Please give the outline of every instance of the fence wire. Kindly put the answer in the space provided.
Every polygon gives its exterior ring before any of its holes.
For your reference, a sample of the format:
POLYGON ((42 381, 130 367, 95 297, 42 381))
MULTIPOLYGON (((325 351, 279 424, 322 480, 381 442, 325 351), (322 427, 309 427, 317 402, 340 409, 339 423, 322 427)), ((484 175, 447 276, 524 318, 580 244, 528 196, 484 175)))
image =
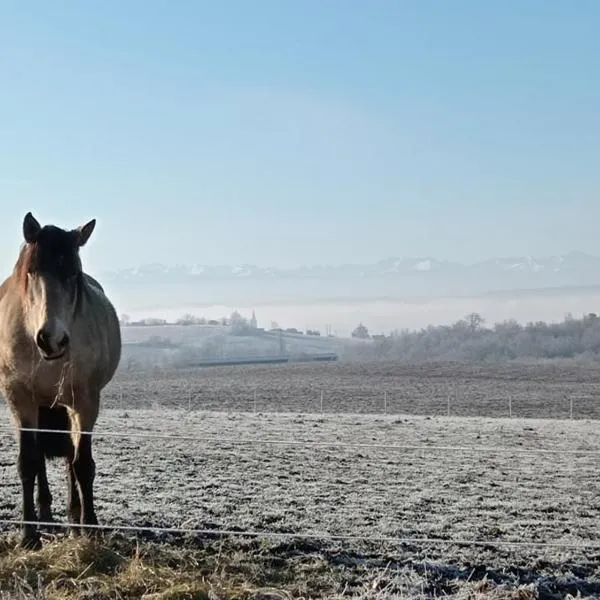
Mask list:
MULTIPOLYGON (((318 447, 336 449, 346 448, 367 449, 376 449, 392 451, 438 452, 483 453, 518 455, 555 455, 600 456, 600 450, 582 449, 509 448, 500 446, 487 446, 483 445, 467 446, 436 445, 394 444, 368 443, 364 442, 346 442, 315 440, 302 440, 267 438, 239 438, 215 436, 211 439, 204 434, 200 435, 182 434, 167 434, 159 432, 145 431, 119 431, 95 430, 91 431, 76 431, 75 433, 88 436, 148 439, 157 439, 193 442, 198 443, 210 441, 230 445, 269 445, 299 447, 318 447)), ((70 434, 70 431, 58 429, 22 428, 13 430, 5 429, 0 429, 0 433, 14 435, 15 431, 57 434, 70 434)))
POLYGON ((286 532, 222 529, 121 525, 86 525, 56 522, 47 522, 0 519, 0 525, 13 526, 32 526, 67 529, 76 528, 104 531, 116 531, 161 534, 184 534, 197 536, 239 537, 273 539, 291 539, 339 542, 348 541, 372 543, 383 543, 399 545, 436 545, 449 546, 453 545, 483 547, 513 547, 517 548, 530 547, 578 550, 600 550, 600 542, 560 542, 493 540, 474 540, 455 538, 450 539, 409 537, 353 535, 332 534, 317 532, 286 532))

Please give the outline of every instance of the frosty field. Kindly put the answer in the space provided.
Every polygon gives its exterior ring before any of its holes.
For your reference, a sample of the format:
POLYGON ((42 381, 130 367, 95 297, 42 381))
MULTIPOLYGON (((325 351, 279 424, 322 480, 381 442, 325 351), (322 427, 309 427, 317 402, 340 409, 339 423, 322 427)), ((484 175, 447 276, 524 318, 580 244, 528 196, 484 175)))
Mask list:
MULTIPOLYGON (((287 591, 295 597, 401 597, 564 598, 567 594, 600 597, 600 497, 598 421, 600 378, 592 367, 524 365, 481 367, 458 365, 403 366, 380 364, 309 365, 202 369, 141 375, 122 371, 106 393, 94 445, 97 466, 96 493, 99 520, 104 524, 177 527, 308 535, 305 539, 198 536, 143 535, 146 545, 164 541, 173 552, 183 547, 211 572, 217 557, 232 579, 244 577, 246 594, 225 597, 258 597, 256 590, 268 587, 287 591), (562 544, 566 547, 528 546, 525 542, 562 544), (508 417, 508 397, 512 398, 513 418, 508 417), (122 432, 123 436, 103 436, 101 432, 122 432), (162 438, 127 435, 158 433, 162 438), (492 542, 488 545, 468 545, 469 541, 492 542), (570 420, 570 398, 575 399, 570 420)), ((15 464, 16 448, 5 409, 0 440, 0 519, 20 519, 20 489, 15 464)), ((56 518, 64 521, 65 489, 62 463, 51 464, 49 471, 56 518)))

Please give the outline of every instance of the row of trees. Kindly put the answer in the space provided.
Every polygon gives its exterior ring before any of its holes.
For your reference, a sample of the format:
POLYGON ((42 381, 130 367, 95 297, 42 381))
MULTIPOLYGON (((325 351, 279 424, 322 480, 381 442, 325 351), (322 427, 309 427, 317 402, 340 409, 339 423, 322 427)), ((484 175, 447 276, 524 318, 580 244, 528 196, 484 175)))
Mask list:
POLYGON ((517 359, 540 359, 573 358, 583 356, 600 357, 600 318, 593 312, 578 320, 569 315, 561 323, 531 322, 523 326, 513 319, 487 327, 481 315, 473 313, 451 325, 445 326, 430 326, 419 331, 400 330, 386 336, 377 336, 372 344, 362 345, 353 349, 358 358, 395 359, 411 361, 436 360, 461 360, 494 361, 517 359))
MULTIPOLYGON (((346 356, 361 359, 387 359, 413 361, 436 360, 458 360, 497 361, 517 359, 548 359, 584 357, 600 357, 600 318, 593 312, 579 319, 568 316, 560 323, 531 322, 523 326, 513 319, 487 327, 481 314, 473 313, 451 325, 430 326, 419 331, 400 330, 388 335, 371 335, 367 327, 361 322, 352 333, 353 337, 372 341, 371 343, 354 346, 345 352, 346 356)), ((230 317, 214 323, 229 326, 233 335, 250 335, 257 330, 235 310, 230 317)), ((213 324, 209 321, 186 314, 177 324, 213 324)), ((163 324, 162 320, 147 320, 145 324, 163 324)), ((277 323, 272 323, 271 329, 277 329, 277 323)), ((319 334, 311 330, 310 335, 319 334)))
POLYGON ((219 319, 209 319, 191 314, 186 314, 172 322, 166 320, 161 318, 146 318, 139 320, 133 320, 126 314, 120 315, 120 322, 122 326, 165 326, 169 325, 188 326, 198 325, 221 326, 235 326, 239 328, 242 325, 250 326, 250 321, 242 316, 238 311, 234 311, 229 317, 222 317, 219 319))
MULTIPOLYGON (((134 321, 126 314, 122 314, 120 318, 121 326, 166 326, 170 325, 185 326, 201 325, 229 327, 232 334, 237 335, 250 335, 255 334, 257 330, 252 321, 242 316, 238 311, 234 311, 229 317, 222 317, 217 320, 208 319, 190 314, 186 314, 172 322, 159 318, 147 318, 140 320, 134 321)), ((284 331, 288 333, 303 334, 303 332, 295 328, 291 328, 281 329, 276 321, 271 321, 271 331, 284 331)), ((312 329, 306 329, 306 336, 321 336, 320 330, 312 329)))
POLYGON ((120 317, 120 322, 121 326, 156 326, 179 325, 185 326, 198 325, 228 326, 230 323, 230 319, 226 317, 223 317, 217 320, 208 319, 190 314, 186 314, 179 318, 173 322, 160 318, 146 318, 138 320, 132 320, 129 315, 123 313, 120 317))

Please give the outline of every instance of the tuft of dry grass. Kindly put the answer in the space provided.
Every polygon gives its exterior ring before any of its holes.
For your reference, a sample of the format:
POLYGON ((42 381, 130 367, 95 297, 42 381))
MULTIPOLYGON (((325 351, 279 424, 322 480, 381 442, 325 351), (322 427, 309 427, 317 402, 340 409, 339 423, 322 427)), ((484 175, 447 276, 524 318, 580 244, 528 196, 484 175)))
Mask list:
POLYGON ((19 548, 16 535, 0 537, 0 598, 11 598, 43 600, 64 600, 68 598, 99 600, 119 598, 153 600, 240 600, 250 598, 267 600, 286 599, 311 590, 320 598, 319 571, 323 571, 324 561, 306 561, 315 568, 308 567, 311 585, 307 585, 302 568, 295 572, 294 560, 288 564, 271 561, 268 556, 261 557, 260 545, 246 549, 224 548, 222 543, 213 542, 202 545, 169 544, 153 542, 138 542, 133 539, 118 535, 106 536, 102 539, 57 537, 46 538, 41 551, 29 551, 19 548), (282 586, 291 586, 291 591, 285 590, 282 586))
POLYGON ((36 552, 23 550, 16 547, 15 540, 4 540, 0 548, 0 588, 4 597, 29 598, 48 600, 74 598, 90 600, 102 600, 110 598, 141 598, 159 600, 225 598, 229 596, 212 593, 217 590, 191 564, 186 566, 186 558, 182 553, 175 562, 166 560, 160 547, 144 550, 135 542, 116 537, 102 541, 83 538, 65 538, 46 542, 41 550, 36 552))
POLYGON ((18 548, 16 534, 0 536, 0 600, 105 600, 112 599, 178 600, 289 600, 293 598, 341 600, 426 600, 437 598, 457 600, 533 600, 540 597, 537 585, 501 585, 485 578, 478 580, 436 580, 435 573, 409 567, 383 568, 334 564, 327 556, 325 549, 278 545, 256 540, 249 541, 179 540, 175 543, 143 542, 121 535, 108 535, 95 539, 46 536, 41 551, 28 551, 18 548))

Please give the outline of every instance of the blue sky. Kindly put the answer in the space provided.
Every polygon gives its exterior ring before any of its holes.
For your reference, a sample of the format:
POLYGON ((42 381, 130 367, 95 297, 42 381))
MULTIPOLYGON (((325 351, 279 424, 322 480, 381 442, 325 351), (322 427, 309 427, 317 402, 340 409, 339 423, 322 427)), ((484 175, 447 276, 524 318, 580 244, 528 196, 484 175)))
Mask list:
POLYGON ((575 249, 600 254, 600 150, 600 3, 591 0, 567 1, 394 0, 212 1, 5 2, 0 9, 0 206, 2 210, 1 269, 10 268, 19 245, 22 218, 29 209, 42 221, 72 227, 95 216, 99 224, 84 257, 91 270, 153 262, 225 264, 245 262, 278 266, 311 263, 369 262, 388 256, 433 256, 467 262, 496 255, 561 253, 575 249))

